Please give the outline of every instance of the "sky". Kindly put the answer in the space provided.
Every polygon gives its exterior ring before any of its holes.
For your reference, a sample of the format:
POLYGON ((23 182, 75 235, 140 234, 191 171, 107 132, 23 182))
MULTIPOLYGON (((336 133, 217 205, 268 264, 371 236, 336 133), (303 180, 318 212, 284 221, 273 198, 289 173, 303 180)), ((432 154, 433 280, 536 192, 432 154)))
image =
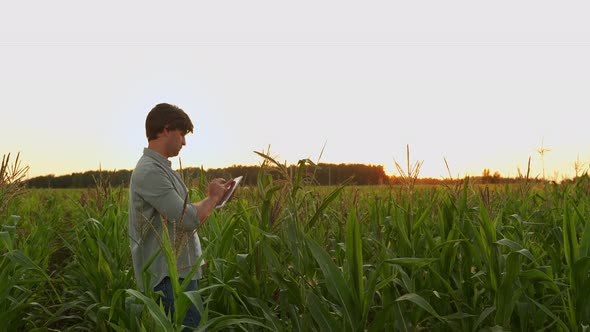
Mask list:
MULTIPOLYGON (((384 166, 387 173, 394 174, 396 162, 405 166, 407 145, 412 163, 422 161, 421 177, 443 178, 480 175, 484 167, 508 177, 525 171, 531 157, 531 175, 557 179, 574 176, 576 160, 587 171, 590 163, 590 20, 590 3, 581 1, 218 1, 163 2, 145 1, 38 1, 13 1, 0 3, 0 155, 20 153, 21 162, 29 166, 29 177, 51 174, 60 175, 99 169, 108 170, 133 169, 146 144, 144 118, 155 104, 166 101, 186 110, 196 127, 180 154, 183 167, 219 168, 234 165, 258 165, 262 159, 252 151, 266 151, 283 163, 294 164, 301 159, 330 163, 362 163, 384 166)), ((179 158, 172 158, 173 167, 179 168, 179 158)))

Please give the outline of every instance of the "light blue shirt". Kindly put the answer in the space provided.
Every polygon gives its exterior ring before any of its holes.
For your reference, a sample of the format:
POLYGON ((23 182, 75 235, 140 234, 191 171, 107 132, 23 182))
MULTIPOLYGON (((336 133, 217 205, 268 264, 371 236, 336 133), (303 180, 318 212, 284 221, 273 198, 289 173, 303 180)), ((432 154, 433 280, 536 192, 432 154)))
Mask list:
MULTIPOLYGON (((177 257, 177 268, 180 279, 186 277, 202 253, 200 241, 196 231, 199 225, 197 211, 188 198, 188 190, 178 173, 171 168, 171 162, 157 152, 148 148, 144 148, 143 154, 132 173, 129 192, 129 235, 135 275, 141 290, 145 283, 152 290, 164 277, 169 276, 167 263, 163 254, 159 253, 162 228, 162 220, 167 221, 169 236, 177 257), (148 280, 143 280, 142 273, 152 257, 158 254, 146 270, 148 274, 148 280)), ((200 265, 193 279, 201 278, 202 273, 200 265)))

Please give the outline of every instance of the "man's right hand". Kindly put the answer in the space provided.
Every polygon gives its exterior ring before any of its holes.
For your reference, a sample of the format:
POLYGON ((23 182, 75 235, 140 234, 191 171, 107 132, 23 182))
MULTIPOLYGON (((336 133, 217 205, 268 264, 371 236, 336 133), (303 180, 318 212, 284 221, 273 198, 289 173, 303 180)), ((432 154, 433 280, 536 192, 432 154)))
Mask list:
POLYGON ((221 178, 216 178, 211 181, 208 188, 208 195, 211 199, 217 203, 220 202, 223 197, 227 191, 231 186, 232 181, 234 180, 226 181, 225 179, 221 178))
POLYGON ((199 220, 199 223, 203 223, 212 212, 215 208, 218 203, 223 197, 229 186, 225 179, 221 178, 217 178, 212 180, 209 184, 208 189, 208 196, 201 201, 193 204, 197 210, 197 216, 199 220))

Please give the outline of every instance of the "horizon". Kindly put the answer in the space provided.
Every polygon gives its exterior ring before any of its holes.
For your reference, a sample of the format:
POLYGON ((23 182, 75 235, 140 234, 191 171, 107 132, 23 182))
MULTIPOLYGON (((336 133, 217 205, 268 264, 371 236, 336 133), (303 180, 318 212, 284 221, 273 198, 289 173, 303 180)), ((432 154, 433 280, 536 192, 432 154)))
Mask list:
MULTIPOLYGON (((459 1, 416 3, 380 1, 368 3, 322 3, 303 1, 293 4, 259 0, 246 3, 194 3, 175 6, 156 3, 120 3, 112 1, 83 5, 69 1, 57 4, 40 3, 33 12, 28 5, 15 2, 6 5, 0 16, 0 89, 2 96, 0 154, 21 154, 22 162, 30 167, 29 175, 66 174, 91 169, 133 169, 146 143, 144 125, 146 113, 159 102, 176 104, 188 113, 196 127, 180 154, 185 167, 222 168, 232 164, 256 165, 261 159, 254 152, 271 148, 271 155, 290 164, 307 157, 313 161, 383 165, 387 174, 395 172, 395 162, 405 165, 407 144, 411 148, 410 161, 423 161, 422 176, 434 178, 448 177, 447 161, 452 177, 477 176, 486 168, 510 178, 525 170, 530 157, 532 174, 551 179, 573 178, 577 162, 586 171, 590 165, 590 143, 587 132, 590 104, 587 94, 590 88, 590 23, 584 14, 590 12, 590 3, 555 4, 539 1, 480 3, 459 1)), ((178 168, 178 158, 172 158, 173 166, 178 168)))
MULTIPOLYGON (((526 175, 528 169, 518 169, 516 175, 507 175, 495 170, 488 168, 483 168, 480 173, 476 174, 452 175, 447 172, 446 176, 435 177, 429 176, 425 176, 419 173, 417 179, 428 179, 445 180, 452 179, 454 180, 468 178, 470 177, 475 178, 483 176, 484 171, 489 171, 491 176, 497 172, 504 179, 514 179, 526 175), (521 172, 519 176, 518 171, 521 172)), ((74 171, 67 173, 60 174, 50 173, 33 176, 27 175, 23 180, 35 179, 33 178, 53 176, 56 177, 70 176, 76 174, 83 174, 89 172, 114 172, 125 171, 132 172, 134 168, 110 169, 106 169, 100 168, 93 169, 74 171)), ((315 165, 325 164, 330 165, 360 165, 372 167, 382 167, 386 176, 390 178, 395 177, 403 177, 397 170, 391 173, 387 172, 386 167, 380 164, 368 164, 353 162, 347 162, 329 163, 321 161, 315 165)), ((552 177, 546 175, 545 178, 539 173, 532 172, 528 178, 539 180, 559 182, 565 180, 570 180, 576 178, 576 174, 569 177, 557 177, 554 173, 552 177)), ((207 171, 222 169, 245 167, 260 167, 260 164, 237 164, 221 167, 216 167, 202 168, 207 171)), ((579 169, 577 176, 584 176, 590 173, 590 166, 583 169, 579 169)), ((185 166, 181 169, 200 169, 202 166, 185 166)), ((286 167, 296 167, 298 163, 289 163, 286 167)), ((411 161, 411 167, 415 166, 416 161, 411 161)), ((407 167, 407 163, 399 166, 407 167)), ((178 170, 181 168, 175 168, 173 165, 173 169, 178 170)), ((27 166, 23 164, 21 168, 27 166)), ((405 167, 402 171, 406 172, 405 167)))
MULTIPOLYGON (((578 153, 577 159, 565 163, 567 167, 559 169, 554 166, 561 163, 546 157, 543 165, 543 159, 539 151, 544 148, 544 153, 551 152, 551 149, 540 147, 536 154, 529 154, 525 161, 515 165, 512 171, 508 171, 491 166, 487 167, 483 164, 480 170, 474 169, 462 172, 453 172, 453 162, 447 158, 443 156, 442 161, 437 169, 440 175, 434 175, 431 168, 424 172, 424 165, 429 165, 425 160, 415 159, 411 150, 410 153, 410 161, 413 167, 417 161, 422 163, 420 178, 446 179, 450 175, 454 178, 476 177, 481 175, 484 170, 488 169, 491 173, 498 172, 502 177, 509 178, 518 177, 519 172, 526 175, 529 157, 531 161, 531 178, 542 178, 546 180, 559 181, 572 178, 585 172, 590 172, 590 161, 581 160, 578 153), (446 162, 449 166, 448 170, 446 162)), ((407 161, 405 153, 400 160, 392 158, 391 165, 380 163, 356 161, 331 161, 319 160, 308 157, 298 159, 294 161, 280 159, 279 155, 271 152, 271 156, 283 164, 295 165, 299 159, 311 159, 314 163, 341 164, 358 164, 382 166, 387 176, 392 176, 400 175, 394 163, 398 162, 405 172, 407 166, 407 161)), ((70 170, 59 173, 55 172, 31 172, 31 166, 24 160, 22 152, 13 153, 0 151, 5 155, 10 154, 13 162, 16 154, 20 154, 20 163, 24 166, 28 166, 27 179, 47 175, 61 176, 100 170, 110 171, 125 170, 133 170, 133 166, 129 167, 110 168, 102 167, 103 163, 99 162, 97 167, 82 170, 70 168, 70 170)), ((262 158, 258 157, 259 161, 255 163, 233 163, 225 165, 214 165, 210 166, 200 165, 188 165, 183 161, 182 168, 196 168, 213 169, 226 168, 234 166, 259 166, 262 158)), ((174 169, 181 169, 182 152, 180 157, 169 158, 174 169)))

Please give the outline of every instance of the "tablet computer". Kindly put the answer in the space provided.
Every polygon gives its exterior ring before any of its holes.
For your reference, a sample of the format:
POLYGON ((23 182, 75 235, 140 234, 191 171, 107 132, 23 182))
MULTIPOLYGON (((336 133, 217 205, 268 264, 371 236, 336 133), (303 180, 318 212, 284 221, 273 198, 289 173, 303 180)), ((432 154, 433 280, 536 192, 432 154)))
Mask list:
POLYGON ((231 200, 232 197, 240 183, 243 178, 243 176, 239 176, 235 178, 234 178, 230 188, 227 191, 223 197, 220 201, 216 206, 216 208, 220 208, 224 206, 227 202, 231 200))

